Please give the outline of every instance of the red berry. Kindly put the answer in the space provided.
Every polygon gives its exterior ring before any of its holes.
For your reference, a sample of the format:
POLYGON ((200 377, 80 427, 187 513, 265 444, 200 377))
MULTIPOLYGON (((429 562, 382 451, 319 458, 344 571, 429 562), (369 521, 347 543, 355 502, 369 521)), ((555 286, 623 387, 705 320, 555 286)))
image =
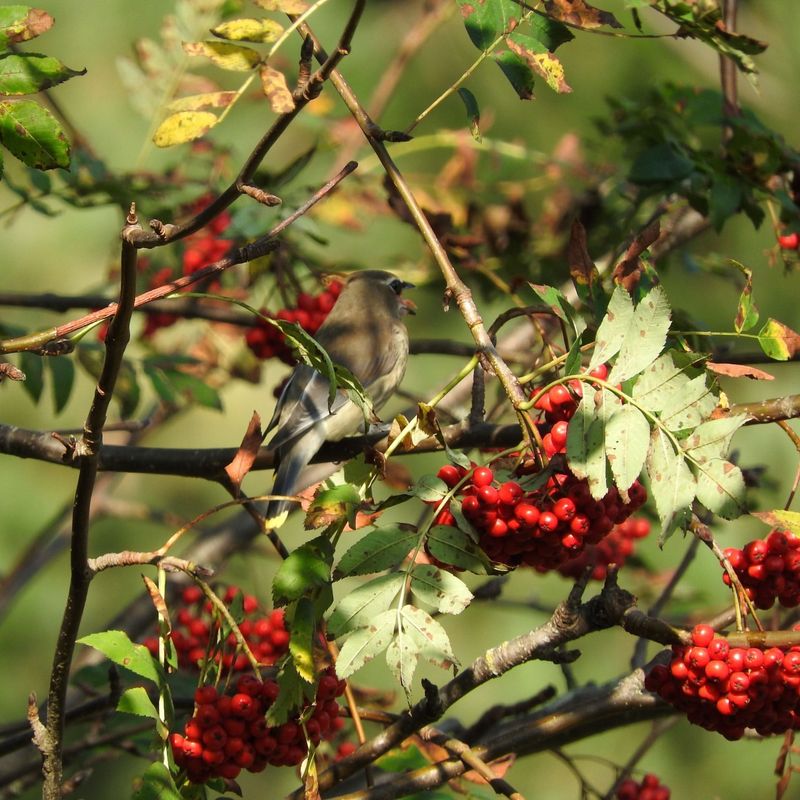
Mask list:
POLYGON ((461 478, 460 470, 454 465, 450 464, 446 464, 439 469, 437 476, 450 488, 454 488, 458 483, 461 478))
POLYGON ((791 233, 778 236, 778 242, 781 248, 787 250, 796 250, 800 244, 800 235, 796 232, 791 232, 791 233))
POLYGON ((494 475, 492 470, 486 467, 477 467, 472 474, 471 481, 474 486, 479 487, 487 487, 494 481, 494 475))
POLYGON ((559 525, 559 519, 555 514, 549 511, 545 511, 540 514, 539 521, 539 527, 546 532, 553 532, 557 530, 559 525))
POLYGON ((552 510, 558 520, 570 522, 575 516, 576 512, 576 506, 573 500, 568 497, 563 497, 555 503, 552 510))
POLYGON ((692 631, 692 641, 696 646, 706 648, 714 638, 715 633, 712 627, 708 625, 700 624, 694 627, 692 631))

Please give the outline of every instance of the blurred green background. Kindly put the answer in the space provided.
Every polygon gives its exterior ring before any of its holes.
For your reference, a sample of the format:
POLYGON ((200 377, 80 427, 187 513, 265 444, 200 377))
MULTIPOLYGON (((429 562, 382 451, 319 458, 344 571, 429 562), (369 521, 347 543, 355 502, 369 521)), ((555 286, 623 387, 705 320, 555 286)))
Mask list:
MULTIPOLYGON (((559 51, 574 93, 556 96, 538 80, 534 102, 520 102, 492 63, 483 64, 466 84, 480 101, 484 137, 518 143, 533 152, 550 153, 564 134, 574 133, 600 146, 592 120, 605 112, 605 95, 640 97, 650 86, 669 80, 714 89, 718 84, 718 56, 697 42, 669 39, 630 39, 578 33, 577 41, 559 51)), ((189 155, 188 149, 158 153, 148 142, 153 125, 134 112, 114 64, 141 37, 155 38, 172 2, 104 0, 52 0, 42 5, 57 18, 55 28, 26 51, 42 51, 88 73, 57 88, 54 95, 100 156, 115 170, 159 170, 189 155)), ((107 275, 117 256, 120 213, 109 206, 82 211, 56 204, 58 215, 46 218, 29 209, 7 213, 17 200, 0 182, 2 289, 70 294, 110 287, 107 275)), ((774 795, 772 770, 781 743, 776 740, 733 743, 680 721, 639 765, 662 776, 676 798, 760 798, 774 795)), ((68 557, 63 553, 24 587, 0 622, 0 724, 23 718, 28 692, 46 696, 52 653, 68 582, 68 557)), ((739 28, 771 45, 759 62, 759 89, 740 80, 741 100, 792 144, 797 142, 800 6, 792 0, 741 3, 739 28)), ((76 474, 65 468, 5 456, 0 463, 3 514, 0 563, 6 572, 36 535, 71 504, 76 474)), ((716 253, 739 260, 755 272, 755 297, 762 313, 798 328, 798 277, 768 263, 775 236, 768 221, 757 230, 741 215, 691 244, 695 257, 716 253)), ((380 122, 387 128, 403 128, 472 62, 476 55, 455 12, 412 59, 380 122)), ((177 416, 146 443, 164 446, 229 446, 237 443, 254 408, 268 419, 273 403, 271 389, 285 371, 269 363, 260 386, 233 380, 222 392, 224 413, 198 408, 177 416)), ((384 216, 362 230, 338 229, 323 218, 326 258, 344 267, 390 265, 418 271, 426 256, 411 228, 384 216)), ((421 8, 421 2, 369 2, 367 14, 342 69, 357 94, 367 97, 421 8)), ((683 308, 711 330, 731 330, 739 286, 731 276, 712 276, 675 257, 663 277, 674 308, 683 308)), ((465 664, 491 645, 539 625, 545 617, 518 604, 475 604, 461 617, 444 620, 456 652, 465 664)), ((772 426, 741 430, 734 442, 744 466, 766 465, 769 487, 753 496, 762 510, 784 504, 798 459, 787 436, 772 426)), ((115 486, 114 496, 190 518, 228 497, 219 487, 197 481, 128 475, 115 486)), ((0 385, 1 421, 41 430, 81 428, 93 385, 83 373, 67 406, 56 419, 48 392, 36 406, 18 383, 0 385)), ((296 186, 297 196, 326 177, 336 154, 322 128, 345 115, 332 89, 325 90, 333 105, 328 117, 301 117, 266 164, 274 171, 319 139, 319 154, 296 186)), ((549 664, 529 664, 480 689, 452 710, 466 724, 491 704, 523 698, 550 682, 563 689, 560 670, 549 664)), ((543 754, 517 762, 507 777, 525 796, 548 800, 581 796, 574 776, 558 756, 543 754)), ((643 725, 597 736, 564 749, 569 755, 600 757, 577 762, 592 785, 605 792, 614 775, 602 758, 624 763, 649 728, 643 725)), ((424 150, 426 138, 440 131, 465 129, 464 110, 457 98, 450 98, 415 131, 419 152, 412 157, 395 145, 399 165, 422 183, 451 155, 447 149, 424 150)), ((93 583, 82 631, 99 631, 143 589, 138 569, 104 572, 93 583)), ((584 655, 574 667, 579 681, 603 682, 625 671, 632 643, 618 631, 607 631, 579 643, 584 655)), ((700 552, 671 611, 723 610, 728 599, 711 556, 700 552)), ((158 546, 170 531, 148 521, 118 520, 97 523, 92 532, 91 553, 158 546)), ((247 154, 271 118, 262 103, 243 103, 211 135, 232 149, 234 166, 247 154)), ((622 581, 647 605, 668 571, 677 564, 686 545, 675 538, 661 552, 650 539, 639 548, 641 559, 657 576, 632 569, 622 581)), ((75 795, 89 799, 125 795, 144 762, 119 753, 97 767, 75 795)), ((438 310, 441 283, 433 279, 416 294, 422 312, 410 325, 412 336, 469 338, 454 312, 445 318, 438 310)), ((276 560, 264 545, 231 563, 220 578, 246 586, 266 600, 276 560)), ((766 366, 777 380, 769 383, 727 382, 724 387, 734 403, 798 391, 795 365, 766 366)), ((425 356, 413 359, 404 386, 423 397, 430 396, 461 363, 458 359, 425 356)), ((510 583, 507 599, 555 604, 566 594, 566 581, 521 570, 510 583)), ((483 154, 479 168, 483 189, 493 192, 496 177, 534 182, 542 168, 536 161, 499 165, 483 154)), ((245 796, 277 797, 297 785, 289 769, 242 778, 245 796)), ((348 3, 330 1, 313 20, 314 29, 332 46, 348 3)), ((73 316, 2 308, 2 322, 36 329, 73 316)), ((717 528, 723 546, 740 544, 765 530, 751 519, 717 528)), ((380 194, 380 172, 362 148, 362 186, 380 194)), ((379 659, 357 676, 365 683, 390 687, 379 659)), ((442 458, 420 457, 405 460, 416 476, 436 470, 442 458)), ((254 494, 268 489, 267 475, 249 475, 244 488, 254 494)), ((487 320, 505 307, 500 297, 479 300, 487 320)), ((601 5, 628 22, 623 3, 608 1, 601 5)), ((208 71, 229 86, 236 87, 239 76, 208 71)), ((673 29, 645 13, 645 22, 657 31, 673 29)), ((296 44, 283 50, 286 65, 295 63, 296 44)), ((179 346, 192 339, 194 327, 176 336, 179 346)), ((445 675, 422 669, 420 673, 440 683, 445 675)), ((303 541, 301 532, 291 530, 289 545, 303 541)), ((263 211, 265 231, 275 218, 270 210, 263 211)))

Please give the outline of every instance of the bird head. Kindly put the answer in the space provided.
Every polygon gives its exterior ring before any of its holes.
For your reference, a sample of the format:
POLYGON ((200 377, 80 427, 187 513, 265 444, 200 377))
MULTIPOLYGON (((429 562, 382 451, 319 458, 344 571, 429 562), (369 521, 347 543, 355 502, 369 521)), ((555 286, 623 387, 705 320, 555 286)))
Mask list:
POLYGON ((401 297, 404 289, 413 288, 415 285, 398 277, 392 273, 384 270, 369 269, 354 273, 347 277, 343 294, 348 294, 348 304, 357 307, 363 303, 362 308, 370 308, 377 304, 393 316, 400 317, 410 314, 415 314, 417 309, 415 303, 408 298, 401 297))

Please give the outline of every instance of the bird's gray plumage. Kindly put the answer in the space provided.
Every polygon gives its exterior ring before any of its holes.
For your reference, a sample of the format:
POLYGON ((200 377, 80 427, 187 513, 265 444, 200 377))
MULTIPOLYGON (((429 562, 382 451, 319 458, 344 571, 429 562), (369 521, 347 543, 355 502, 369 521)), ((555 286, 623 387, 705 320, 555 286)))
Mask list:
MULTIPOLYGON (((349 277, 335 305, 315 337, 328 353, 333 362, 342 365, 357 377, 377 410, 388 400, 402 379, 408 356, 408 335, 402 318, 414 310, 413 303, 400 297, 401 290, 412 285, 383 270, 364 270, 349 277)), ((279 399, 267 431, 277 429, 268 446, 276 453, 278 463, 272 495, 293 495, 310 484, 303 482, 303 472, 311 459, 325 441, 336 441, 366 426, 362 410, 341 390, 332 404, 328 405, 330 385, 326 377, 307 365, 297 365, 279 399)), ((270 501, 266 513, 266 527, 279 527, 293 503, 277 499, 270 501)))

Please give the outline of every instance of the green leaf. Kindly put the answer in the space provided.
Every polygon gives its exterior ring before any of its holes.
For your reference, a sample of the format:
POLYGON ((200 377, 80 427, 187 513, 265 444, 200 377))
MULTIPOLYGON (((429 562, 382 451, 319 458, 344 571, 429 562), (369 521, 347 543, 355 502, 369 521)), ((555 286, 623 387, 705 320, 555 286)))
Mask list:
POLYGON ((575 476, 587 480, 592 495, 596 500, 601 498, 608 492, 608 485, 606 459, 606 427, 610 419, 620 409, 620 399, 606 390, 596 391, 591 385, 584 383, 582 398, 568 428, 566 450, 569 467, 575 476))
POLYGON ((380 613, 384 611, 405 583, 405 575, 400 572, 378 577, 349 591, 336 605, 328 619, 328 631, 331 636, 337 638, 348 632, 367 625, 380 613))
POLYGON ((743 475, 739 467, 721 458, 717 458, 705 462, 699 466, 697 474, 697 500, 713 513, 725 519, 734 519, 747 511, 744 504, 745 496, 745 484, 743 475))
POLYGON ((488 574, 488 561, 482 551, 468 533, 452 526, 436 526, 430 529, 426 541, 426 545, 432 556, 442 563, 451 565, 478 574, 488 574))
POLYGON ((159 687, 165 680, 162 667, 145 646, 133 643, 124 631, 111 630, 100 633, 90 634, 81 638, 77 642, 91 647, 101 652, 111 661, 142 677, 155 682, 159 687))
POLYGON ((638 405, 653 413, 660 413, 662 409, 673 403, 683 392, 690 380, 690 375, 703 374, 700 370, 694 369, 688 359, 698 357, 680 354, 675 351, 668 351, 663 354, 644 370, 638 377, 634 386, 632 395, 638 405))
POLYGON ((467 114, 469 130, 474 140, 478 142, 482 141, 479 125, 480 121, 480 111, 477 100, 472 92, 464 87, 458 88, 458 94, 464 105, 467 114))
POLYGON ((539 299, 549 307, 557 317, 570 324, 576 336, 580 336, 586 328, 586 324, 581 316, 576 314, 572 305, 566 298, 561 291, 552 286, 529 283, 529 285, 539 299))
POLYGON ((427 503, 437 503, 444 499, 449 491, 448 487, 441 479, 434 475, 424 475, 407 491, 412 495, 427 503))
POLYGON ((749 418, 743 414, 731 415, 707 421, 698 426, 693 432, 682 444, 684 451, 696 461, 702 463, 714 459, 722 458, 728 453, 733 435, 749 418))
POLYGON ((379 572, 397 566, 417 544, 419 534, 414 528, 388 527, 386 528, 377 528, 366 535, 343 555, 334 572, 334 579, 352 575, 360 575, 379 572))
POLYGON ((28 351, 22 351, 20 358, 20 365, 22 370, 25 374, 25 380, 22 384, 24 390, 37 404, 42 394, 44 383, 44 370, 43 357, 28 351))
POLYGON ((757 324, 759 317, 759 313, 753 298, 752 275, 752 271, 747 268, 735 260, 731 260, 732 265, 740 270, 745 277, 745 285, 741 293, 738 304, 736 316, 734 322, 735 329, 737 333, 749 330, 757 324))
POLYGON ((636 307, 625 335, 614 365, 608 377, 608 382, 613 384, 622 382, 636 375, 650 365, 660 354, 664 346, 670 325, 670 310, 664 286, 658 285, 645 295, 636 307))
POLYGON ((417 666, 420 647, 416 640, 408 633, 402 631, 393 638, 386 651, 386 662, 392 674, 408 695, 412 686, 413 676, 417 666))
POLYGON ((429 766, 430 763, 417 746, 412 744, 408 747, 396 748, 391 750, 378 758, 375 763, 380 769, 389 772, 409 772, 416 769, 429 766))
POLYGON ((571 87, 567 84, 563 66, 558 58, 543 44, 537 39, 516 30, 506 37, 506 43, 510 50, 524 60, 534 72, 543 77, 550 88, 559 93, 568 93, 572 91, 571 87))
POLYGON ((678 526, 683 527, 688 521, 691 503, 695 496, 696 488, 694 477, 685 462, 682 453, 677 453, 667 436, 660 428, 653 429, 647 463, 647 471, 650 482, 651 492, 661 524, 661 531, 659 542, 663 543, 678 526))
POLYGON ((22 5, 8 5, 0 7, 0 48, 5 49, 11 44, 15 44, 35 38, 50 29, 54 23, 54 17, 42 10, 22 5))
POLYGON ((418 646, 420 654, 428 661, 437 666, 447 669, 459 663, 452 650, 449 639, 443 627, 425 611, 412 605, 405 605, 401 610, 401 624, 404 631, 408 633, 418 646))
POLYGON ((362 502, 357 488, 350 484, 342 484, 319 491, 315 496, 307 511, 304 523, 306 529, 325 527, 330 524, 343 518, 353 523, 357 506, 362 502))
POLYGON ((74 383, 75 371, 74 365, 71 359, 64 357, 51 357, 46 360, 46 364, 50 371, 52 383, 52 391, 55 410, 57 414, 63 410, 67 403, 70 397, 74 383))
POLYGON ((479 50, 487 50, 499 37, 513 29, 522 14, 522 8, 512 0, 489 0, 489 2, 475 2, 475 0, 457 0, 463 18, 465 27, 472 42, 479 50))
POLYGON ((632 322, 634 314, 633 302, 629 293, 622 286, 617 286, 612 295, 608 307, 597 331, 594 350, 588 368, 589 372, 607 361, 619 352, 625 337, 626 333, 632 322))
POLYGON ((0 141, 15 157, 28 166, 44 170, 58 168, 68 169, 70 162, 70 144, 60 124, 50 112, 32 100, 0 101, 0 141))
POLYGON ((198 405, 216 410, 222 410, 222 403, 218 392, 198 377, 179 370, 166 370, 165 374, 176 391, 189 401, 198 405))
POLYGON ((726 220, 735 214, 740 208, 744 192, 742 184, 734 178, 724 174, 714 173, 708 199, 709 207, 709 219, 715 230, 720 231, 726 220))
POLYGON ((692 174, 694 170, 694 162, 683 154, 676 146, 668 143, 662 143, 653 146, 643 152, 634 160, 628 177, 632 182, 640 184, 674 183, 682 180, 692 174))
POLYGON ((606 454, 615 484, 624 497, 627 490, 638 477, 645 463, 649 446, 650 424, 643 414, 634 405, 626 404, 615 413, 607 423, 605 448, 606 454))
POLYGON ((150 764, 141 777, 134 780, 134 791, 130 800, 182 800, 183 796, 176 786, 172 776, 166 766, 159 761, 150 764))
POLYGON ((504 50, 498 53, 493 54, 493 58, 521 100, 529 100, 533 98, 534 80, 534 74, 527 62, 511 51, 504 50))
POLYGON ((800 334, 773 318, 769 318, 758 334, 758 341, 764 353, 772 359, 784 361, 794 356, 800 349, 800 334))
POLYGON ((42 91, 76 76, 86 74, 86 69, 79 71, 68 68, 57 59, 49 56, 24 53, 26 54, 7 54, 0 57, 0 94, 15 96, 32 94, 42 91))
POLYGON ((122 712, 151 718, 161 723, 161 721, 158 711, 150 699, 146 690, 142 687, 134 687, 124 691, 120 697, 116 710, 122 712))
POLYGON ((560 46, 574 39, 574 35, 566 25, 559 21, 551 17, 540 15, 534 15, 529 18, 527 27, 530 32, 531 36, 539 42, 550 51, 554 51, 560 46))
POLYGON ((661 422, 670 430, 676 433, 690 430, 698 426, 703 420, 707 419, 717 405, 717 398, 707 384, 706 375, 700 375, 686 382, 680 393, 676 393, 663 405, 660 415, 661 422))
POLYGON ((473 598, 472 594, 465 584, 454 575, 430 564, 417 564, 411 572, 411 589, 420 600, 441 613, 454 614, 459 614, 467 607, 473 598))
POLYGON ((289 627, 291 634, 289 645, 289 649, 297 674, 308 683, 314 683, 315 677, 313 648, 316 638, 316 619, 314 603, 311 599, 304 597, 298 600, 291 613, 289 627))
POLYGON ((337 675, 341 678, 347 678, 388 647, 392 639, 397 619, 397 613, 393 608, 383 612, 376 617, 365 627, 360 628, 347 637, 342 646, 336 664, 337 675))
POLYGON ((306 543, 295 550, 283 561, 275 576, 272 589, 274 605, 281 606, 305 596, 309 596, 315 590, 329 583, 333 551, 330 540, 322 535, 306 543))

